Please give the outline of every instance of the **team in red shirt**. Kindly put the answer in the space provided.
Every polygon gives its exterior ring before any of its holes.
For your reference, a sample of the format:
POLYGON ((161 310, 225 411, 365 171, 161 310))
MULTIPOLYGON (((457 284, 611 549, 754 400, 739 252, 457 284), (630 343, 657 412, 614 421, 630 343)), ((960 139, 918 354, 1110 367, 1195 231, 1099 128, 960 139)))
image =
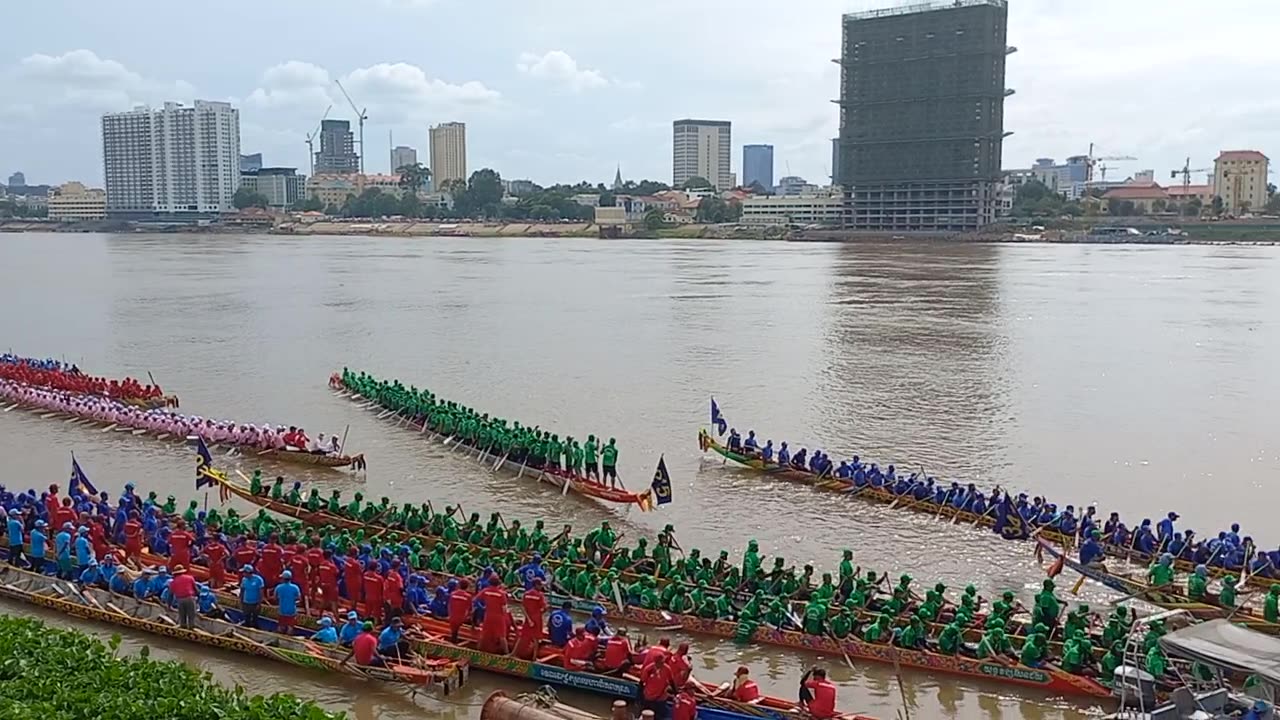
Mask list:
POLYGON ((19 363, 0 363, 0 379, 16 382, 35 387, 80 394, 101 395, 124 401, 143 401, 164 397, 161 388, 155 385, 144 385, 132 378, 117 380, 74 373, 64 370, 42 369, 19 363))

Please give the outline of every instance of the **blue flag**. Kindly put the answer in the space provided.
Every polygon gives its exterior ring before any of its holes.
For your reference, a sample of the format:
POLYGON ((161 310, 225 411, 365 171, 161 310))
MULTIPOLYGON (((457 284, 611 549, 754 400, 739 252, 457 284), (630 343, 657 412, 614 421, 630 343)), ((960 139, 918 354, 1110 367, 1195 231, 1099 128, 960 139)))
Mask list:
POLYGON ((212 456, 203 438, 197 436, 195 440, 197 457, 196 468, 196 490, 204 486, 217 484, 218 472, 212 466, 212 456))
POLYGON ((655 472, 651 485, 657 504, 662 505, 672 502, 672 486, 670 477, 666 467, 664 457, 661 456, 655 472))
POLYGON ((710 410, 711 424, 716 427, 719 436, 725 435, 728 426, 726 421, 723 417, 717 404, 712 396, 710 410))
POLYGON ((74 495, 80 487, 83 491, 92 496, 99 494, 96 488, 87 477, 72 453, 72 464, 71 475, 69 485, 69 493, 74 495))
POLYGON ((1010 495, 1005 493, 996 511, 995 524, 993 530, 1006 539, 1025 539, 1029 537, 1027 524, 1019 513, 1010 495))

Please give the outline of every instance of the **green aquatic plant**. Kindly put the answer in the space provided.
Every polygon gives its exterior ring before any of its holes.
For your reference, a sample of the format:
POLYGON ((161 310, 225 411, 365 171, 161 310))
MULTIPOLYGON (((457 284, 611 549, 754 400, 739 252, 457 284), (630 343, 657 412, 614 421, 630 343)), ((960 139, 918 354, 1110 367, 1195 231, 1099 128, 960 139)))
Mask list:
POLYGON ((115 634, 108 643, 74 630, 54 628, 34 619, 0 615, 0 720, 160 720, 340 720, 345 714, 329 712, 291 695, 253 696, 238 688, 232 690, 217 684, 209 673, 202 673, 179 662, 149 659, 149 648, 144 645, 137 658, 119 653, 121 637, 115 634))

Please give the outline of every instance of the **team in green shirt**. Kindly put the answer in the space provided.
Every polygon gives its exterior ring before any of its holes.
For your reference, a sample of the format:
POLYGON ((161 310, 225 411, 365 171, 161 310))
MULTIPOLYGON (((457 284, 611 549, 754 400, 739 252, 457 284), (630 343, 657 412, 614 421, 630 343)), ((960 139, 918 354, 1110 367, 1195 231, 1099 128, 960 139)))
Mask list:
POLYGON ((394 413, 396 417, 422 422, 426 428, 451 441, 456 441, 476 450, 478 454, 496 459, 505 459, 539 471, 563 470, 575 476, 600 482, 608 481, 612 487, 617 487, 618 449, 614 437, 602 444, 593 433, 582 443, 571 436, 561 437, 536 425, 531 427, 485 414, 455 402, 439 399, 429 390, 404 385, 398 381, 380 380, 364 372, 356 373, 344 368, 340 378, 344 387, 394 413))

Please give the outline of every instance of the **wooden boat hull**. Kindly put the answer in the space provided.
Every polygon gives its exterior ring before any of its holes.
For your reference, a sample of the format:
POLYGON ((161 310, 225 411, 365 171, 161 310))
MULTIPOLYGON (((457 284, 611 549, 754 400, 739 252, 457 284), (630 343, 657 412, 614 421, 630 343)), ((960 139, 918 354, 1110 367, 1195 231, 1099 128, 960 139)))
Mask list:
MULTIPOLYGON (((1201 620, 1206 620, 1229 617, 1230 612, 1217 605, 1195 601, 1186 596, 1179 588, 1156 588, 1136 580, 1109 572, 1103 567, 1083 565, 1047 541, 1039 540, 1039 547, 1056 559, 1061 558, 1066 567, 1115 591, 1132 596, 1167 610, 1182 610, 1201 620)), ((1247 610, 1241 610, 1230 615, 1233 622, 1245 625, 1257 631, 1273 635, 1280 635, 1280 624, 1269 622, 1255 612, 1247 610)))
MULTIPOLYGON (((235 446, 246 454, 262 459, 268 459, 288 463, 323 467, 340 468, 355 465, 363 467, 365 458, 362 453, 354 455, 321 455, 298 451, 274 450, 261 450, 252 446, 235 446)), ((91 417, 52 411, 18 402, 13 403, 13 407, 38 413, 43 417, 70 418, 79 418, 90 422, 85 425, 103 422, 91 417)), ((144 430, 133 430, 134 434, 154 438, 158 437, 144 430)), ((128 430, 126 426, 113 426, 120 431, 128 430)), ((165 436, 177 440, 184 439, 166 435, 165 436)), ((224 441, 222 445, 233 446, 224 441)), ((216 443, 209 441, 211 446, 216 443)))
POLYGON ((279 450, 270 450, 254 453, 257 457, 295 464, 335 468, 348 467, 363 459, 363 454, 351 455, 322 455, 299 451, 279 450))
POLYGON ((77 588, 71 583, 8 566, 0 567, 0 596, 51 609, 72 616, 265 658, 291 665, 340 674, 348 674, 429 688, 447 694, 457 689, 465 681, 468 671, 465 663, 435 663, 436 668, 424 669, 409 666, 345 668, 340 664, 346 650, 267 632, 234 626, 226 622, 198 617, 195 630, 177 627, 164 606, 109 592, 99 588, 77 588))
MULTIPOLYGON (((643 510, 647 508, 648 492, 638 493, 622 489, 616 489, 590 479, 568 473, 561 470, 545 471, 526 467, 507 458, 497 469, 531 478, 536 482, 544 481, 563 491, 565 483, 569 483, 571 491, 608 502, 623 504, 635 504, 643 510)), ((396 415, 391 416, 405 427, 421 433, 430 432, 429 437, 433 439, 440 438, 437 434, 424 427, 425 422, 396 415)), ((494 466, 499 458, 483 451, 478 461, 483 465, 494 466)), ((332 389, 345 392, 351 392, 340 381, 329 383, 332 389)), ((473 446, 463 444, 468 456, 476 455, 478 449, 473 446)), ((386 408, 374 402, 374 407, 386 408)))
MULTIPOLYGON (((858 487, 853 481, 831 476, 822 477, 808 470, 799 470, 730 451, 704 429, 699 431, 699 445, 704 451, 711 451, 736 464, 772 476, 804 484, 823 490, 855 496, 866 501, 892 505, 901 500, 893 509, 922 513, 975 527, 994 528, 995 519, 990 508, 984 516, 947 505, 941 507, 929 500, 918 501, 911 497, 898 496, 887 490, 870 486, 858 487)), ((1107 556, 1147 566, 1156 560, 1154 556, 1126 547, 1106 544, 1107 556)), ((1053 529, 1038 531, 1037 539, 1043 539, 1067 548, 1074 547, 1075 538, 1053 529)), ((1249 584, 1264 590, 1278 580, 1260 575, 1249 577, 1249 584)), ((1222 577, 1239 572, 1212 565, 1208 569, 1212 577, 1222 577)), ((1174 562, 1177 568, 1185 572, 1194 570, 1195 564, 1181 559, 1174 562)))

